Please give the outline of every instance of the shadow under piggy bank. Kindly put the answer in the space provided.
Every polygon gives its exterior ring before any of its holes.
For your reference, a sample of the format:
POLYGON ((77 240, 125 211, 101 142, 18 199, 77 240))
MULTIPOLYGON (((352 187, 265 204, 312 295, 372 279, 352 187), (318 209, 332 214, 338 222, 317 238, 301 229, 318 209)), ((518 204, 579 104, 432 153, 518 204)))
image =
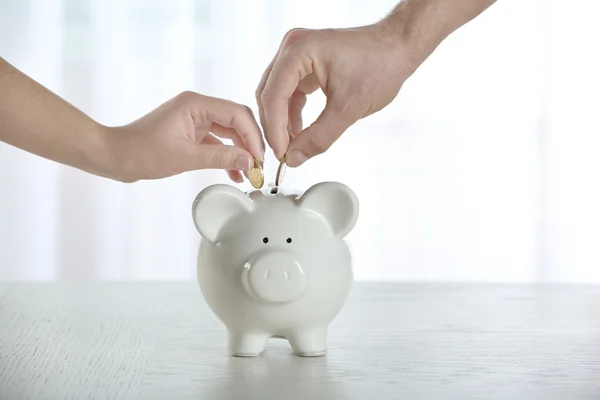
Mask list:
POLYGON ((281 399, 292 400, 301 399, 305 400, 316 399, 339 399, 350 398, 344 390, 343 380, 344 372, 342 367, 337 375, 326 357, 308 359, 304 358, 288 357, 289 352, 284 350, 280 351, 275 344, 274 349, 269 349, 269 357, 239 358, 235 357, 229 358, 225 370, 220 370, 218 376, 215 372, 211 381, 202 391, 202 398, 214 400, 227 399, 281 399))
POLYGON ((359 206, 356 194, 345 185, 335 182, 323 182, 314 185, 301 194, 267 190, 245 193, 230 185, 220 184, 207 187, 198 194, 192 205, 194 225, 202 237, 197 262, 198 282, 205 300, 212 311, 224 324, 228 332, 228 347, 230 355, 247 357, 256 356, 263 352, 270 338, 281 337, 288 340, 295 354, 301 356, 320 356, 326 353, 327 327, 341 310, 347 298, 354 278, 351 253, 344 238, 354 227, 358 218, 359 206))

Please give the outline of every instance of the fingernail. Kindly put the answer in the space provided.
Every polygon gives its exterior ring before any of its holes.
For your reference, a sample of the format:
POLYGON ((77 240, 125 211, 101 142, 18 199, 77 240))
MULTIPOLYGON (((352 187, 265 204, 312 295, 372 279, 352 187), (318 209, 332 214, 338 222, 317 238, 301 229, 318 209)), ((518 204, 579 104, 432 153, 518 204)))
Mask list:
POLYGON ((235 167, 240 170, 248 170, 252 169, 253 165, 253 161, 249 158, 245 156, 238 156, 235 161, 235 167))
POLYGON ((308 158, 305 154, 298 150, 293 150, 287 157, 287 165, 291 167, 296 167, 300 165, 305 162, 308 158))

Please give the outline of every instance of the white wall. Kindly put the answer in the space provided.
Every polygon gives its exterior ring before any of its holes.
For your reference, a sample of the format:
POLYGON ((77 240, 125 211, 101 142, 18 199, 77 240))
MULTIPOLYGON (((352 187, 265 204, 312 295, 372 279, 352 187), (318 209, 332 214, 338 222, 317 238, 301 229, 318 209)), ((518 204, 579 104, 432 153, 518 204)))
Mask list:
MULTIPOLYGON (((503 0, 446 40, 406 84, 397 99, 387 109, 355 125, 327 153, 286 174, 285 185, 301 189, 323 180, 340 180, 356 190, 361 202, 361 220, 348 238, 355 254, 357 279, 600 282, 600 125, 598 118, 600 75, 597 40, 600 29, 593 18, 600 10, 598 2, 581 0, 572 2, 503 0)), ((341 27, 369 23, 388 13, 396 0, 292 0, 205 0, 153 1, 0 0, 0 55, 101 122, 110 125, 130 122, 183 90, 193 90, 255 106, 253 91, 285 32, 292 27, 341 27)), ((46 161, 5 145, 0 145, 0 279, 194 279, 198 236, 191 223, 190 204, 197 192, 208 184, 229 181, 222 171, 201 171, 159 181, 123 185, 46 161)), ((314 121, 325 101, 321 94, 310 98, 305 121, 314 121)), ((276 163, 269 152, 266 165, 267 179, 274 179, 276 163)))

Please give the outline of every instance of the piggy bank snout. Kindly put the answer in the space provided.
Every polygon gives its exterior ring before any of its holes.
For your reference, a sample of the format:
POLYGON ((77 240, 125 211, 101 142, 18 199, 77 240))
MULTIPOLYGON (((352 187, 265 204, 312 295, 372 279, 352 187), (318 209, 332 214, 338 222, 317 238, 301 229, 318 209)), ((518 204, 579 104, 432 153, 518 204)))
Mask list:
POLYGON ((297 299, 302 296, 307 287, 308 279, 304 270, 291 253, 283 252, 267 252, 251 258, 246 264, 244 270, 244 285, 247 291, 254 297, 267 302, 274 303, 283 303, 290 302, 297 299))

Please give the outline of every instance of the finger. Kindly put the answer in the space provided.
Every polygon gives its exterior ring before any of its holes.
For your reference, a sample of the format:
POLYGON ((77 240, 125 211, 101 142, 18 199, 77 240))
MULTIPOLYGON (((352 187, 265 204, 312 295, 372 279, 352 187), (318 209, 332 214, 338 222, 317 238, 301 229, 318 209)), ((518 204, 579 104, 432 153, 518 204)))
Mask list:
MULTIPOLYGON (((241 148, 244 148, 244 143, 236 133, 235 129, 229 128, 225 128, 218 125, 215 125, 211 128, 211 132, 223 138, 226 138, 232 140, 234 145, 241 148)), ((247 171, 244 171, 244 175, 248 179, 247 171)), ((264 150, 263 153, 264 155, 264 150)))
MULTIPOLYGON (((245 149, 245 144, 239 136, 238 136, 236 131, 232 128, 226 128, 216 124, 212 124, 209 130, 212 133, 222 138, 232 140, 233 144, 241 149, 245 149)), ((243 174, 247 178, 248 178, 246 169, 245 171, 244 169, 243 174)), ((244 182, 241 174, 235 174, 240 176, 241 181, 244 182)), ((209 133, 208 137, 212 137, 211 135, 209 133)), ((215 140, 219 139, 213 137, 215 140)), ((222 142, 218 141, 218 143, 222 142)))
POLYGON ((204 144, 197 146, 188 154, 184 163, 187 164, 188 169, 211 169, 238 170, 247 171, 253 167, 254 162, 251 154, 245 150, 239 147, 230 145, 204 144))
POLYGON ((302 117, 302 111, 306 103, 307 99, 307 95, 300 91, 296 90, 292 95, 288 104, 288 116, 289 114, 288 132, 291 139, 296 136, 302 129, 303 124, 302 117))
POLYGON ((264 106, 262 102, 261 98, 264 92, 264 88, 279 54, 279 50, 276 56, 271 63, 263 76, 263 79, 259 87, 260 93, 257 98, 257 103, 259 106, 259 117, 262 128, 263 128, 264 136, 271 149, 275 148, 272 140, 270 139, 273 137, 267 134, 267 126, 264 106))
MULTIPOLYGON (((240 138, 236 135, 235 134, 232 138, 232 140, 235 146, 243 148, 243 143, 240 138)), ((239 177, 239 182, 237 181, 235 182, 241 183, 243 182, 243 178, 241 173, 239 171, 235 171, 239 177)), ((248 177, 248 172, 249 171, 245 170, 244 169, 243 174, 247 179, 248 177)), ((264 150, 263 153, 264 155, 264 150)))
POLYGON ((359 119, 354 112, 350 112, 343 101, 333 101, 328 103, 315 122, 297 135, 290 144, 286 161, 287 165, 291 167, 297 167, 305 162, 309 159, 323 153, 330 148, 333 143, 353 124, 359 119))
POLYGON ((227 173, 231 180, 237 183, 243 183, 243 177, 240 171, 234 170, 227 170, 227 173))
POLYGON ((248 112, 245 106, 229 101, 222 99, 200 95, 192 92, 186 92, 185 95, 196 128, 209 126, 214 123, 222 126, 226 128, 233 128, 245 143, 249 153, 258 160, 262 160, 262 135, 258 126, 252 115, 248 112))
MULTIPOLYGON (((274 64, 279 54, 279 49, 275 56, 272 60, 263 74, 260 81, 255 93, 255 97, 257 102, 259 113, 259 118, 261 125, 264 131, 266 129, 265 124, 264 113, 262 104, 260 100, 264 87, 269 76, 272 70, 274 64)), ((270 143, 269 144, 271 147, 270 143)))
POLYGON ((299 91, 306 94, 311 94, 320 88, 320 83, 316 74, 312 73, 307 76, 299 82, 297 89, 299 91))
MULTIPOLYGON (((243 178, 240 172, 236 170, 227 170, 227 173, 231 180, 237 183, 241 183, 243 182, 243 178)), ((222 145, 222 142, 217 138, 209 134, 205 136, 205 138, 201 141, 201 145, 202 144, 222 145)))
POLYGON ((286 129, 288 133, 288 142, 291 142, 292 138, 293 140, 292 134, 292 130, 291 119, 288 119, 288 123, 287 124, 286 129))
POLYGON ((265 124, 264 130, 267 141, 273 150, 277 158, 281 159, 287 150, 288 144, 288 133, 286 129, 288 122, 288 101, 296 89, 300 80, 312 72, 312 62, 304 62, 305 58, 300 56, 299 52, 292 49, 287 49, 290 50, 282 54, 274 65, 266 83, 260 99, 263 108, 265 124))
POLYGON ((302 119, 302 111, 307 101, 307 95, 311 94, 320 88, 320 84, 315 73, 312 73, 300 81, 296 90, 292 95, 288 103, 288 113, 289 119, 287 127, 290 141, 301 131, 303 126, 302 119))
MULTIPOLYGON (((212 124, 209 131, 219 137, 232 140, 234 145, 244 149, 248 150, 246 145, 240 137, 235 129, 231 128, 226 128, 221 126, 217 124, 212 124)), ((261 152, 263 158, 262 163, 264 160, 264 144, 263 145, 261 152)), ((261 139, 261 143, 264 143, 264 142, 261 139)))
MULTIPOLYGON (((264 132, 266 127, 264 115, 264 111, 261 99, 266 83, 269 77, 274 65, 286 43, 290 32, 288 32, 284 37, 275 55, 265 70, 262 76, 258 86, 255 92, 255 98, 257 102, 259 113, 259 119, 264 132)), ((268 143, 271 148, 273 146, 268 142, 268 138, 266 138, 268 143)))
MULTIPOLYGON (((256 124, 256 129, 260 131, 260 127, 257 122, 254 114, 251 108, 247 106, 244 106, 254 122, 255 126, 256 124)), ((265 145, 262 134, 261 133, 261 138, 260 142, 262 151, 262 156, 261 161, 264 161, 265 145)))
POLYGON ((262 133, 256 121, 251 113, 249 113, 245 106, 234 104, 230 110, 224 111, 220 109, 213 111, 209 109, 209 119, 225 128, 230 128, 234 129, 237 135, 245 145, 245 148, 252 154, 254 158, 262 162, 264 158, 262 133))
MULTIPOLYGON (((233 136, 232 140, 235 146, 242 147, 243 145, 242 141, 241 140, 238 136, 233 136)), ((244 170, 243 173, 244 176, 248 179, 249 179, 247 170, 244 170)), ((239 183, 243 182, 243 179, 241 175, 240 176, 241 182, 239 183)), ((263 151, 263 158, 264 156, 264 149, 263 151)), ((254 165, 253 166, 254 168, 254 165)))

